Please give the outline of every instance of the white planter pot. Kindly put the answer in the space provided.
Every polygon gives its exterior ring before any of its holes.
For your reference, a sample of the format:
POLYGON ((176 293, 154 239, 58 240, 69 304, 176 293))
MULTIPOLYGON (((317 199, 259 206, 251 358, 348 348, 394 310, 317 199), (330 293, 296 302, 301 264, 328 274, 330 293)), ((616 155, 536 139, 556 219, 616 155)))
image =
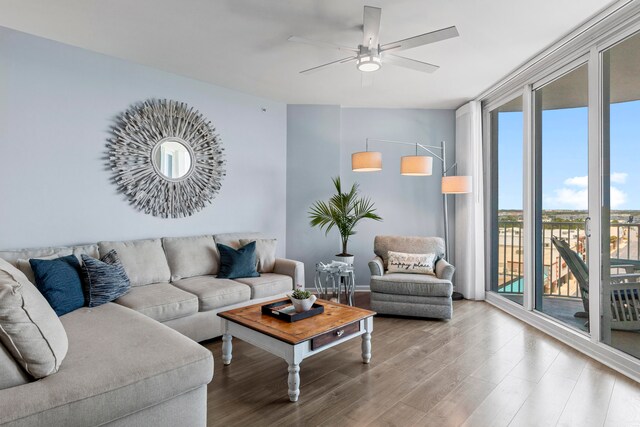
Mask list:
POLYGON ((344 256, 336 255, 335 258, 336 261, 338 261, 346 263, 349 265, 353 265, 355 256, 344 256))
POLYGON ((318 298, 314 295, 313 294, 310 298, 304 299, 302 300, 294 298, 290 295, 289 297, 295 308, 296 312, 303 312, 308 311, 316 300, 318 298))

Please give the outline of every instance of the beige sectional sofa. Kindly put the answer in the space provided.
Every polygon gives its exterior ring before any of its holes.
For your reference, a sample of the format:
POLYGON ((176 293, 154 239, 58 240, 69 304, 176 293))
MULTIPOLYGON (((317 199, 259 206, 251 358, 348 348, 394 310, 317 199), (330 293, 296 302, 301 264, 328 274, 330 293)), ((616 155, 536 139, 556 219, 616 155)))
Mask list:
POLYGON ((260 277, 234 280, 215 278, 220 264, 215 242, 239 248, 241 239, 264 238, 260 233, 228 233, 215 235, 139 240, 120 242, 102 242, 90 245, 9 251, 0 251, 0 257, 17 266, 18 260, 55 255, 86 254, 97 258, 112 249, 116 250, 131 282, 131 291, 115 301, 95 308, 82 308, 60 317, 69 341, 69 350, 58 372, 37 381, 30 379, 0 343, 0 423, 15 426, 86 426, 95 425, 134 426, 206 425, 206 387, 213 377, 213 358, 210 351, 196 343, 222 335, 220 318, 216 314, 221 311, 283 296, 297 285, 304 287, 304 267, 301 262, 277 258, 272 272, 262 273, 260 277))

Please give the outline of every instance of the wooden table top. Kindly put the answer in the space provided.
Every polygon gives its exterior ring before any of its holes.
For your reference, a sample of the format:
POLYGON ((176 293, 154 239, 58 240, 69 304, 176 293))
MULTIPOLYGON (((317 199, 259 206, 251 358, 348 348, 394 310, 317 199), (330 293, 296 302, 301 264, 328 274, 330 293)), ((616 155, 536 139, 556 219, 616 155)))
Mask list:
POLYGON ((375 315, 375 312, 368 310, 319 299, 315 302, 324 306, 324 312, 318 315, 290 323, 280 319, 261 313, 261 306, 286 299, 281 298, 272 301, 260 303, 218 313, 220 317, 290 344, 294 345, 305 341, 332 330, 375 315))

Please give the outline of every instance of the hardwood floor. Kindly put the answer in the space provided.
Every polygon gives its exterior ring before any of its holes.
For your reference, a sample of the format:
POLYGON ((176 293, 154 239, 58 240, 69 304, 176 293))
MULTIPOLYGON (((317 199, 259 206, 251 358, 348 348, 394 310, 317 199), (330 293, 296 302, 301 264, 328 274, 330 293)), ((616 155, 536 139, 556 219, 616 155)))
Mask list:
MULTIPOLYGON (((453 320, 445 321, 375 316, 372 338, 372 362, 368 365, 362 364, 360 356, 360 340, 353 340, 309 358, 301 364, 301 393, 298 403, 290 402, 287 393, 287 365, 282 359, 238 340, 234 340, 233 361, 228 367, 221 363, 221 339, 203 343, 214 353, 215 373, 208 392, 208 422, 210 426, 293 425, 316 426, 511 426, 640 426, 640 385, 484 302, 455 301, 453 320)), ((368 309, 368 293, 357 294, 356 304, 368 309)))

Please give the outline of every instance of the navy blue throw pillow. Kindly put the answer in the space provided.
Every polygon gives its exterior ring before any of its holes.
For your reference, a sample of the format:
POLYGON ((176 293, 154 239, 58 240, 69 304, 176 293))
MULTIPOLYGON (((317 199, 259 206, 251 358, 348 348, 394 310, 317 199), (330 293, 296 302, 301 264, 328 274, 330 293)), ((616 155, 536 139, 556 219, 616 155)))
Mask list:
POLYGON ((80 276, 80 264, 77 258, 73 255, 50 260, 29 259, 29 262, 34 273, 37 287, 54 310, 59 317, 84 306, 85 299, 82 288, 82 282, 80 276))
POLYGON ((217 277, 231 279, 239 278, 256 277, 260 276, 256 269, 256 253, 255 255, 256 242, 254 241, 237 250, 228 246, 221 244, 217 244, 220 255, 221 264, 217 277))
POLYGON ((85 285, 87 305, 90 307, 96 307, 112 301, 125 294, 130 290, 130 281, 123 267, 115 250, 111 250, 99 260, 83 254, 81 255, 83 262, 82 271, 85 285))

